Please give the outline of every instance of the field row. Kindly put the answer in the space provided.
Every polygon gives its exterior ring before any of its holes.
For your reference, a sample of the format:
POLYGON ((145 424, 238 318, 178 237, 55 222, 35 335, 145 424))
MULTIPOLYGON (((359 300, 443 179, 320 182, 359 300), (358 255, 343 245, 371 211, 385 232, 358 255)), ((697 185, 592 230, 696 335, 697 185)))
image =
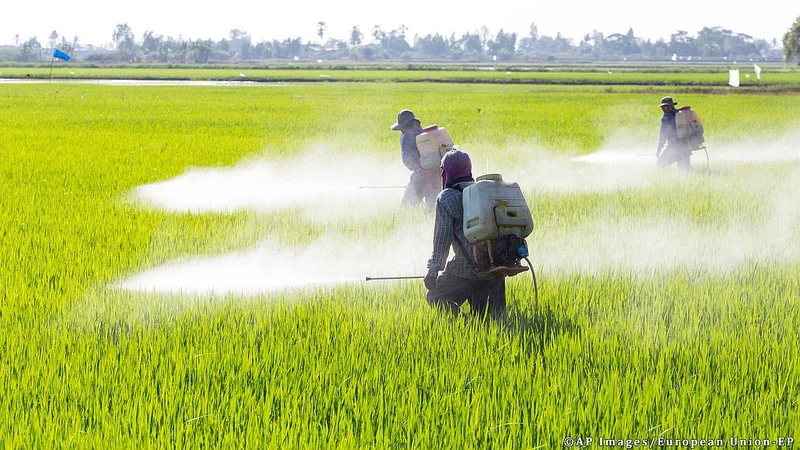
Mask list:
MULTIPOLYGON (((321 68, 317 69, 225 69, 115 68, 65 67, 57 65, 51 72, 54 79, 135 79, 168 80, 218 80, 225 81, 298 82, 362 81, 381 82, 427 82, 535 84, 598 85, 683 86, 728 86, 728 68, 710 69, 706 72, 638 72, 634 69, 607 68, 603 71, 564 71, 558 67, 537 71, 517 70, 510 68, 447 71, 439 70, 342 70, 321 68)), ((800 84, 800 71, 783 67, 771 67, 763 70, 760 81, 756 76, 753 64, 730 65, 729 69, 741 69, 741 86, 780 86, 800 84)), ((23 78, 46 79, 51 75, 48 67, 0 67, 0 78, 23 78)))

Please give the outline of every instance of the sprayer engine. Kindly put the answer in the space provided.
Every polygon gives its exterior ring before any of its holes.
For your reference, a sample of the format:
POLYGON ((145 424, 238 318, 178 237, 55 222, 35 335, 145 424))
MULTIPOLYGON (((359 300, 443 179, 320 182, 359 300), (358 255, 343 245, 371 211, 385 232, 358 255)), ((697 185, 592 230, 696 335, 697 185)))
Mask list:
POLYGON ((527 270, 527 267, 521 265, 521 260, 525 258, 529 255, 528 247, 525 239, 513 234, 510 234, 501 239, 482 241, 472 245, 473 256, 475 263, 476 275, 490 277, 499 275, 512 276, 527 270))

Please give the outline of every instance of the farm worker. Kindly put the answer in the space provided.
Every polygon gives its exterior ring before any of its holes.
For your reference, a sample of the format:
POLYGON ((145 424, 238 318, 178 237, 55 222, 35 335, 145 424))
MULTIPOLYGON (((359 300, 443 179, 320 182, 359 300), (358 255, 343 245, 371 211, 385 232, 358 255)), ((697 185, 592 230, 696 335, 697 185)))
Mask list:
POLYGON ((676 162, 680 170, 687 171, 691 170, 690 160, 691 150, 687 147, 685 143, 679 141, 678 136, 675 117, 678 111, 674 106, 678 104, 670 97, 662 97, 660 106, 663 112, 661 121, 660 136, 656 153, 658 167, 665 168, 676 162), (661 152, 666 143, 666 151, 661 152))
POLYGON ((415 138, 422 132, 420 121, 416 119, 412 111, 405 109, 398 113, 396 122, 390 129, 402 132, 400 140, 402 162, 412 172, 402 200, 403 205, 417 206, 424 200, 429 212, 433 212, 436 198, 440 191, 440 172, 438 168, 424 170, 420 163, 420 155, 415 138))
POLYGON ((478 279, 473 270, 473 261, 468 251, 469 245, 463 231, 462 190, 472 182, 471 160, 467 153, 454 149, 446 153, 442 161, 442 190, 436 199, 435 206, 435 223, 432 255, 428 263, 428 273, 423 280, 428 291, 427 300, 430 305, 455 313, 465 300, 469 302, 472 312, 477 315, 489 314, 496 317, 504 314, 506 309, 505 286, 505 276, 500 276, 485 280, 478 279), (444 265, 452 245, 454 257, 444 265))

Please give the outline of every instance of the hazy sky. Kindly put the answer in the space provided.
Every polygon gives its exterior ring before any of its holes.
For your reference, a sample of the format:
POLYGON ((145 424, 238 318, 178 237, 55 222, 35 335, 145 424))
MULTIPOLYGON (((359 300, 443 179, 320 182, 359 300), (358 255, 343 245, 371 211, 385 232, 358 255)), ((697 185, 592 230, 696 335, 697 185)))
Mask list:
POLYGON ((109 43, 116 23, 128 22, 139 40, 145 30, 153 30, 158 34, 217 40, 229 36, 230 30, 236 28, 249 32, 255 41, 277 38, 300 37, 305 41, 316 39, 316 26, 319 21, 327 22, 326 37, 345 39, 353 25, 359 26, 367 42, 371 40, 370 30, 377 24, 388 30, 404 25, 408 27, 408 41, 412 41, 414 34, 441 33, 447 35, 477 30, 485 24, 494 35, 501 28, 508 32, 516 32, 522 37, 528 34, 530 23, 536 22, 540 34, 553 35, 559 32, 578 41, 588 32, 597 30, 606 34, 626 32, 631 26, 637 36, 651 39, 666 38, 678 28, 694 34, 704 26, 719 26, 764 39, 781 38, 800 13, 800 3, 796 0, 727 1, 719 0, 696 0, 688 2, 658 2, 635 0, 509 0, 490 2, 481 7, 471 7, 463 0, 441 0, 427 3, 395 0, 277 1, 139 0, 118 3, 98 0, 75 0, 71 2, 48 0, 29 2, 7 0, 0 8, 0 44, 13 44, 17 32, 21 42, 35 35, 44 45, 53 29, 70 40, 77 35, 82 44, 102 45, 109 43))

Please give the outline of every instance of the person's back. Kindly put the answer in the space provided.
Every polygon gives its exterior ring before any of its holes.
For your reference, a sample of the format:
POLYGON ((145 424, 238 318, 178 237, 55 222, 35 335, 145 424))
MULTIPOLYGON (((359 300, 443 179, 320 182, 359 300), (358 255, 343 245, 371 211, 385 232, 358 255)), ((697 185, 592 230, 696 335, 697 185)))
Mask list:
POLYGON ((500 276, 488 279, 479 279, 474 270, 475 266, 469 251, 469 244, 463 232, 463 189, 472 182, 471 162, 467 154, 458 150, 450 150, 442 160, 442 182, 443 188, 436 200, 436 211, 432 254, 428 264, 428 272, 424 281, 429 291, 426 297, 429 304, 456 313, 464 301, 468 301, 473 314, 498 316, 504 314, 506 309, 505 286, 505 276, 500 276), (455 255, 449 262, 444 263, 452 246, 455 255))
POLYGON ((416 123, 403 130, 400 138, 401 144, 401 158, 405 166, 412 171, 422 169, 420 162, 420 155, 415 138, 423 131, 417 120, 416 123))
POLYGON ((463 189, 469 183, 458 183, 442 190, 436 200, 436 216, 432 256, 428 263, 429 268, 437 268, 441 270, 446 270, 450 273, 461 278, 476 279, 471 258, 467 252, 470 245, 463 232, 463 189), (449 262, 445 262, 452 244, 454 256, 449 262))

